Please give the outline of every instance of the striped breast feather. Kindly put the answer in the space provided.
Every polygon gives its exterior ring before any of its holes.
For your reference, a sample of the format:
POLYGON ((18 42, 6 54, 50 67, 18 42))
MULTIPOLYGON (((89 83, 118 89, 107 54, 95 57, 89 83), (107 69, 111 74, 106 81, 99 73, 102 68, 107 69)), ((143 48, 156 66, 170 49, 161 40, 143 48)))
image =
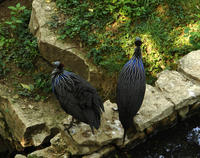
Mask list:
POLYGON ((135 80, 137 79, 141 80, 139 79, 144 79, 145 77, 145 72, 142 60, 141 58, 133 58, 127 62, 122 69, 120 76, 121 79, 124 80, 130 81, 130 82, 135 80))
POLYGON ((52 83, 53 91, 62 96, 66 95, 66 92, 69 91, 73 91, 74 89, 74 83, 70 76, 69 77, 69 73, 67 71, 63 71, 65 72, 56 75, 52 83))

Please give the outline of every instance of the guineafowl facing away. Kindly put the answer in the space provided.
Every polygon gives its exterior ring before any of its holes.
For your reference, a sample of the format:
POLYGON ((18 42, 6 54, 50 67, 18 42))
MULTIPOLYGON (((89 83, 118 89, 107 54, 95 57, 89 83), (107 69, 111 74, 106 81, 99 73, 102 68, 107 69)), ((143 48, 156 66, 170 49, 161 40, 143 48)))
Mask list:
POLYGON ((121 122, 124 129, 123 143, 124 143, 127 130, 133 127, 133 117, 136 115, 142 104, 145 92, 146 86, 145 72, 142 60, 141 50, 140 47, 142 43, 140 38, 138 36, 135 41, 136 48, 133 56, 124 66, 121 71, 119 75, 116 92, 116 98, 118 107, 119 115, 119 119, 121 122))

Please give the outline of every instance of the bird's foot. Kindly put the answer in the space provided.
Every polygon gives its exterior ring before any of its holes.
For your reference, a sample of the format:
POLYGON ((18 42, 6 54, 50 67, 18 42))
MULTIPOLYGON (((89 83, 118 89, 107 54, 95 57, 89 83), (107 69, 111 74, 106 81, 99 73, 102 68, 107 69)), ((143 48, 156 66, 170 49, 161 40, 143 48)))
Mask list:
POLYGON ((72 119, 70 123, 69 124, 65 123, 67 124, 64 124, 65 130, 66 130, 70 131, 68 130, 73 127, 75 125, 74 122, 74 118, 72 116, 72 119))
POLYGON ((71 124, 64 124, 64 130, 70 130, 70 128, 71 128, 75 125, 73 124, 69 123, 71 124))

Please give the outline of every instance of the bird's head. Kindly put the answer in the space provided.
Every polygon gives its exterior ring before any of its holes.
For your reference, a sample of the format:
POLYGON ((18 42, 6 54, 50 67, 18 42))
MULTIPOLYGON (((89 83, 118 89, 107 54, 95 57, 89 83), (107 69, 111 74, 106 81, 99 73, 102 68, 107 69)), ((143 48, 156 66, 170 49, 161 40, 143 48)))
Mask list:
POLYGON ((138 47, 140 47, 142 44, 141 38, 137 37, 136 37, 135 41, 135 45, 138 47))
POLYGON ((56 68, 61 70, 64 66, 60 61, 56 61, 51 63, 53 64, 52 65, 56 68))
POLYGON ((135 49, 134 56, 137 57, 141 57, 141 48, 140 47, 142 44, 141 38, 137 37, 136 36, 135 42, 136 48, 135 49))

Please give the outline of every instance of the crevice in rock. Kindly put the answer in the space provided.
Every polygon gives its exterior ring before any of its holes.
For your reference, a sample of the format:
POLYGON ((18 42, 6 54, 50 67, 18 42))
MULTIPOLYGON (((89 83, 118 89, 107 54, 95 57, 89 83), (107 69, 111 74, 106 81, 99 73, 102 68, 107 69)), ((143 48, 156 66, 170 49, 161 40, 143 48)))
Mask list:
MULTIPOLYGON (((2 157, 3 158, 8 158, 6 157, 10 158, 10 156, 9 156, 12 152, 16 150, 17 146, 17 143, 13 137, 10 131, 10 129, 5 119, 4 113, 0 111, 1 116, 0 121, 4 122, 3 123, 2 125, 1 123, 0 130, 1 130, 0 137, 0 158, 2 157)), ((0 104, 3 98, 0 97, 0 104)))
POLYGON ((35 151, 43 149, 48 147, 51 146, 50 140, 58 133, 59 133, 59 129, 57 128, 52 128, 51 130, 51 134, 45 138, 42 144, 38 146, 34 146, 26 147, 22 150, 24 151, 18 151, 16 150, 12 152, 9 156, 9 158, 15 158, 13 157, 17 154, 21 154, 26 156, 31 153, 35 151))
POLYGON ((17 154, 21 154, 26 156, 31 153, 37 150, 40 150, 50 146, 51 145, 50 140, 49 141, 42 144, 36 147, 34 146, 32 146, 24 148, 24 150, 22 151, 16 151, 18 150, 13 151, 10 155, 10 158, 15 158, 13 157, 17 154))
POLYGON ((13 145, 12 142, 11 143, 8 139, 4 139, 0 134, 0 158, 7 158, 8 157, 9 158, 9 154, 13 152, 15 150, 13 145))
POLYGON ((184 78, 185 78, 189 81, 190 81, 194 84, 200 85, 200 80, 197 78, 196 78, 188 73, 187 73, 183 70, 180 68, 179 67, 178 71, 180 74, 184 76, 184 78))

